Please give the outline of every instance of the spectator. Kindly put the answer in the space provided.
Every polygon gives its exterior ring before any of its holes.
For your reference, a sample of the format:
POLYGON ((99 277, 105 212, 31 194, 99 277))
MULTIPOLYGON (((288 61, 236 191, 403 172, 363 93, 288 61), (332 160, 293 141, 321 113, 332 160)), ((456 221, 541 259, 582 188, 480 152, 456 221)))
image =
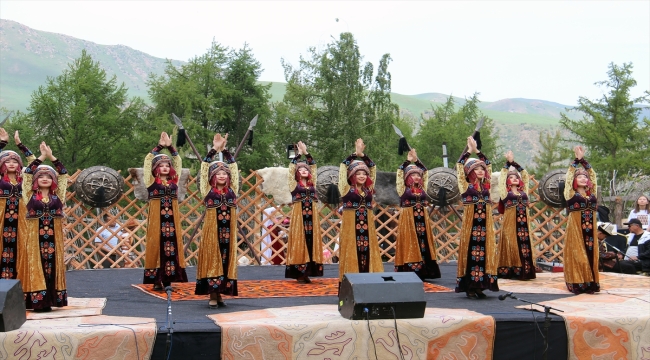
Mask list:
POLYGON ((649 203, 649 199, 646 195, 642 195, 636 200, 634 208, 630 213, 628 218, 628 222, 633 219, 639 219, 641 223, 644 230, 648 230, 649 218, 649 211, 648 211, 650 207, 649 203))
MULTIPOLYGON (((641 221, 638 219, 632 219, 623 225, 628 225, 629 230, 626 254, 627 259, 631 261, 635 267, 636 271, 642 271, 642 266, 641 262, 638 257, 639 255, 639 245, 646 243, 650 240, 650 233, 645 232, 642 227, 641 221)), ((644 245, 643 248, 647 253, 647 246, 649 245, 644 245)), ((650 254, 644 253, 644 257, 650 256, 650 254)))
POLYGON ((618 235, 616 231, 616 225, 606 222, 604 223, 598 223, 597 233, 598 239, 601 243, 600 258, 602 269, 601 271, 608 272, 615 272, 629 274, 636 274, 636 269, 631 261, 624 260, 624 254, 620 252, 626 246, 626 239, 623 235, 618 235))
MULTIPOLYGON (((110 268, 113 263, 116 263, 121 253, 113 250, 119 248, 119 244, 129 237, 129 234, 121 231, 121 226, 117 224, 116 220, 112 218, 107 214, 104 214, 103 219, 104 225, 97 230, 98 236, 94 239, 97 246, 101 246, 105 254, 101 254, 100 256, 107 254, 109 254, 108 259, 102 263, 102 267, 106 268, 110 268)), ((128 250, 128 244, 126 244, 128 250)))
POLYGON ((638 248, 638 257, 641 263, 642 267, 642 275, 650 276, 650 229, 644 234, 649 239, 642 243, 639 243, 638 248))

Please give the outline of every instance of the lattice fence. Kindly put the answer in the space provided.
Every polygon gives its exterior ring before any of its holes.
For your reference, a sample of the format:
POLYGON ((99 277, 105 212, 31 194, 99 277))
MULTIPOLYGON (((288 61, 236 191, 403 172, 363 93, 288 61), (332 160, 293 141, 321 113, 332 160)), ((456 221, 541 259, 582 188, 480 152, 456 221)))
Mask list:
MULTIPOLYGON (((138 181, 128 176, 125 180, 124 194, 118 203, 103 209, 89 208, 74 197, 74 183, 80 171, 70 177, 67 199, 65 234, 66 262, 71 269, 77 269, 129 267, 134 268, 143 266, 146 246, 145 235, 147 223, 147 204, 135 198, 134 188, 138 181), (108 231, 120 240, 115 246, 98 237, 98 233, 106 228, 101 218, 105 213, 116 219, 120 230, 108 231)), ((286 241, 287 225, 283 221, 289 218, 290 207, 276 205, 271 198, 260 190, 263 179, 253 170, 250 175, 243 177, 238 209, 239 235, 238 257, 241 263, 253 265, 284 264, 286 253, 286 241)), ((538 182, 532 178, 530 217, 533 229, 532 239, 539 259, 546 261, 562 261, 563 241, 565 235, 566 219, 562 210, 549 207, 541 202, 537 193, 538 182)), ((191 178, 187 196, 180 204, 182 235, 187 265, 196 265, 201 236, 200 222, 203 209, 195 178, 191 178)), ((447 207, 433 209, 430 214, 440 262, 448 262, 457 258, 461 220, 458 216, 462 211, 462 207, 460 203, 453 205, 456 211, 447 207)), ((376 224, 383 262, 393 262, 399 210, 399 206, 376 206, 376 224)), ((336 210, 329 205, 319 204, 317 208, 320 214, 326 264, 335 262, 338 251, 340 218, 336 210)), ((495 214, 496 233, 499 237, 501 216, 495 214)))

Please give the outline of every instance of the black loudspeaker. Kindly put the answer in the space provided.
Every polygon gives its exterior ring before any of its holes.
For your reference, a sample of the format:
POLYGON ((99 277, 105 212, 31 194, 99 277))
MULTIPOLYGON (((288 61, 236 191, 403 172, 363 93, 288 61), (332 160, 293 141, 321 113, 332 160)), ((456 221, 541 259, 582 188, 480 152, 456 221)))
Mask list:
POLYGON ((393 272, 391 273, 353 273, 345 274, 340 285, 338 310, 344 318, 354 320, 405 318, 423 318, 426 306, 423 283, 416 274, 409 272, 393 272))
POLYGON ((5 332, 19 329, 26 320, 26 310, 21 281, 17 280, 0 279, 0 332, 5 332))

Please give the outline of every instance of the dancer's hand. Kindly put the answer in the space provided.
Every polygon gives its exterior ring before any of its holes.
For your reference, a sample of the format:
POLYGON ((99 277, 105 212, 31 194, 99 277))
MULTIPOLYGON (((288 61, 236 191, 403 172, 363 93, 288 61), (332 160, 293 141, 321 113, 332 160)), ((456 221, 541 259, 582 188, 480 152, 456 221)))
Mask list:
POLYGON ((418 157, 417 158, 416 148, 415 150, 414 148, 410 150, 407 155, 407 159, 408 161, 413 162, 417 161, 418 157))
POLYGON ((301 141, 300 140, 297 144, 297 147, 299 151, 300 156, 301 155, 305 155, 309 152, 307 152, 307 148, 305 144, 301 141))
POLYGON ((507 161, 510 163, 514 162, 514 155, 512 151, 510 149, 505 155, 507 161))
POLYGON ((356 140, 355 145, 355 152, 357 156, 362 157, 364 156, 365 145, 362 139, 360 138, 356 140))
POLYGON ((574 147, 574 149, 575 158, 579 159, 577 160, 582 160, 584 156, 585 152, 585 151, 582 146, 578 146, 580 145, 574 147))
POLYGON ((467 137, 467 141, 468 151, 471 153, 478 153, 477 144, 475 140, 472 136, 467 137))
POLYGON ((0 140, 7 142, 9 138, 9 136, 7 132, 4 128, 0 128, 0 140))
POLYGON ((170 136, 165 132, 162 132, 160 137, 159 144, 165 147, 171 146, 172 141, 171 140, 170 136))
POLYGON ((20 139, 18 130, 16 130, 14 136, 15 143, 16 145, 21 144, 21 140, 20 139))

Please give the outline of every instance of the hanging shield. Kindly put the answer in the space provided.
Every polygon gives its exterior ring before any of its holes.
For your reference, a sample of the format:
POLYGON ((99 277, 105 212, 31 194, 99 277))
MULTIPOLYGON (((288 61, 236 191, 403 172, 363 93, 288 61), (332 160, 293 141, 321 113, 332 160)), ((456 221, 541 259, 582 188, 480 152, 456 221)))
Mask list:
POLYGON ((119 201, 123 193, 124 183, 124 179, 118 172, 111 168, 103 166, 93 166, 82 171, 77 178, 75 184, 75 196, 86 205, 97 208, 109 206, 119 201))
POLYGON ((556 169, 548 172, 543 176, 539 183, 539 191, 540 199, 546 204, 552 207, 559 208, 563 207, 562 203, 564 202, 563 187, 561 183, 564 183, 566 174, 566 170, 562 169, 556 169))
POLYGON ((440 189, 444 187, 446 194, 446 204, 452 204, 456 202, 460 199, 460 193, 458 187, 458 183, 456 170, 444 167, 438 167, 433 169, 429 170, 428 186, 427 193, 431 199, 432 203, 439 206, 442 205, 442 199, 439 197, 440 189))

